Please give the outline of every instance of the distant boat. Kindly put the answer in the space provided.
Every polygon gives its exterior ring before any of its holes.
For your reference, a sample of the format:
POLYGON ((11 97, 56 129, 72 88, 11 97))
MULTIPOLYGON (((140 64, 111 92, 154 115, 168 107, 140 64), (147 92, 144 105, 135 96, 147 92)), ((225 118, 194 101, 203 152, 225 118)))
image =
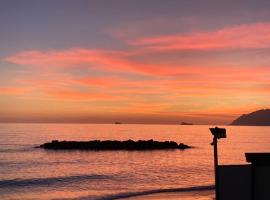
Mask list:
POLYGON ((183 122, 182 121, 181 125, 193 125, 193 123, 183 122))
POLYGON ((121 122, 117 121, 115 122, 113 123, 115 124, 123 124, 121 122))

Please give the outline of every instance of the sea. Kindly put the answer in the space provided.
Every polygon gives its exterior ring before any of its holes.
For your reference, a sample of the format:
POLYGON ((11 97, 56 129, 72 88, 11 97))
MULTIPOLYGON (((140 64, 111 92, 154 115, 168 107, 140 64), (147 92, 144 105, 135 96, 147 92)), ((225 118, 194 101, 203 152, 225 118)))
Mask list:
MULTIPOLYGON (((114 124, 76 124, 0 123, 0 200, 18 199, 29 200, 61 199, 68 200, 72 199, 81 200, 99 200, 130 199, 140 196, 162 193, 166 197, 171 191, 180 195, 192 191, 189 198, 185 196, 184 200, 193 199, 196 190, 196 199, 213 199, 214 174, 213 169, 213 155, 212 136, 209 130, 210 125, 154 125, 114 124), (47 150, 36 147, 43 143, 53 140, 70 140, 77 141, 100 140, 129 140, 146 140, 151 139, 161 141, 169 140, 184 143, 195 148, 183 150, 111 151, 47 150), (210 195, 204 196, 205 190, 211 190, 210 195)), ((270 152, 270 127, 242 126, 220 126, 227 129, 227 138, 219 140, 218 146, 219 164, 241 164, 246 163, 245 152, 270 152)))

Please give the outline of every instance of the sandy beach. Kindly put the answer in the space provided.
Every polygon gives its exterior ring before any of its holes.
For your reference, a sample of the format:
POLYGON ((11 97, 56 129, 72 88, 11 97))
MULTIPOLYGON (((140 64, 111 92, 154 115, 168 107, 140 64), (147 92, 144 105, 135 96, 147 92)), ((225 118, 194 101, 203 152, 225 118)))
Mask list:
POLYGON ((214 191, 212 190, 208 190, 206 191, 202 191, 194 192, 196 191, 186 192, 169 192, 152 194, 148 195, 144 195, 135 197, 131 197, 122 199, 123 200, 214 200, 214 191))

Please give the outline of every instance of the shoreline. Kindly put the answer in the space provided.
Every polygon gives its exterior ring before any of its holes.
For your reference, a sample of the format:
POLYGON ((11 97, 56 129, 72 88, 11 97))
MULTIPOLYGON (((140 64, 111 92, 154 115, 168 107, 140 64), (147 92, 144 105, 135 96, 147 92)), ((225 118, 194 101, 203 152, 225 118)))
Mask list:
POLYGON ((143 199, 150 200, 164 200, 168 199, 171 200, 175 200, 179 199, 180 196, 182 200, 193 200, 195 195, 197 200, 213 200, 214 195, 215 193, 214 189, 214 185, 205 185, 203 186, 196 186, 177 188, 157 189, 149 190, 134 192, 125 192, 106 196, 96 199, 97 200, 145 200, 143 199))
POLYGON ((215 194, 214 190, 202 190, 200 191, 188 191, 180 192, 182 191, 168 192, 162 192, 150 194, 134 196, 130 197, 118 198, 120 200, 214 200, 215 198, 215 194))

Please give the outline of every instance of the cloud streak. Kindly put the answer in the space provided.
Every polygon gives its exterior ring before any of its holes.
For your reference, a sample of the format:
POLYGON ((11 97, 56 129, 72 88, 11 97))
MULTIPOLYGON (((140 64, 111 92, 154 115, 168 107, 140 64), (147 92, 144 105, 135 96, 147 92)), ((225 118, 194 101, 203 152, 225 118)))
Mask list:
POLYGON ((70 49, 66 50, 50 51, 45 52, 39 51, 31 51, 21 52, 6 58, 5 61, 18 65, 21 65, 30 67, 43 68, 51 70, 60 69, 64 68, 66 70, 74 68, 81 68, 92 69, 109 72, 117 72, 134 73, 152 76, 173 76, 189 74, 219 74, 217 73, 227 74, 244 73, 249 75, 251 71, 254 73, 260 73, 261 71, 268 72, 268 66, 248 66, 240 68, 229 66, 222 66, 222 62, 218 67, 207 66, 204 62, 200 65, 194 66, 195 65, 160 64, 153 59, 152 63, 145 63, 132 60, 128 55, 130 54, 123 52, 113 52, 97 51, 86 49, 70 49), (261 68, 258 71, 253 69, 257 67, 261 68))
POLYGON ((198 32, 189 34, 171 35, 155 37, 142 38, 132 39, 127 42, 131 45, 142 46, 147 49, 157 51, 189 50, 207 50, 230 49, 260 48, 270 48, 270 23, 256 23, 254 24, 248 24, 230 27, 225 27, 225 28, 210 32, 198 32))

